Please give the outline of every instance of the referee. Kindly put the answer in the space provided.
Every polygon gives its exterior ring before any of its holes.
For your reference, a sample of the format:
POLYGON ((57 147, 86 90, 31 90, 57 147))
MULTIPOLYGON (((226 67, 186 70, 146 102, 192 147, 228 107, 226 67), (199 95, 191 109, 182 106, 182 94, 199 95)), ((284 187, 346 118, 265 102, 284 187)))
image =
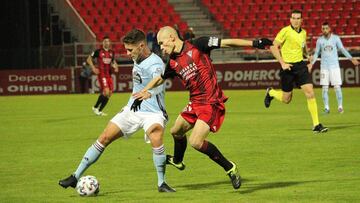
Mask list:
POLYGON ((324 127, 319 121, 316 99, 311 81, 310 73, 311 69, 307 67, 306 63, 303 61, 304 57, 309 58, 306 45, 306 31, 301 28, 302 20, 302 13, 298 10, 294 10, 291 12, 290 23, 291 25, 284 27, 277 35, 270 49, 275 58, 280 62, 282 68, 280 72, 281 84, 281 90, 275 90, 271 88, 267 88, 266 95, 264 102, 267 109, 270 105, 271 101, 274 98, 287 104, 291 102, 294 85, 300 87, 303 91, 307 99, 307 104, 309 112, 310 112, 313 124, 313 133, 320 133, 327 132, 328 128, 324 127))

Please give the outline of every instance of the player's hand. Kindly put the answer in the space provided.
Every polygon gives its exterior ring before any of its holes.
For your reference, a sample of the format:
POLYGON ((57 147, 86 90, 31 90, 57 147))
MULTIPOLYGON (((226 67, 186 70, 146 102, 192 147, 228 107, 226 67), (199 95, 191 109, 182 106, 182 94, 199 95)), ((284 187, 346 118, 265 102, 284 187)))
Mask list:
POLYGON ((132 95, 134 99, 138 99, 143 100, 147 99, 151 97, 151 94, 147 91, 141 90, 143 91, 137 92, 132 95))
POLYGON ((282 63, 281 62, 281 66, 283 70, 289 70, 290 71, 292 66, 294 66, 292 64, 282 63))
POLYGON ((112 63, 112 67, 114 68, 114 72, 118 72, 118 67, 117 63, 112 63))
POLYGON ((260 38, 262 39, 257 39, 253 41, 253 45, 252 46, 256 48, 263 49, 265 49, 266 46, 270 46, 273 45, 273 42, 270 40, 266 38, 260 38))
POLYGON ((92 70, 94 73, 94 74, 98 75, 99 73, 99 69, 97 68, 92 68, 92 70))
POLYGON ((314 56, 310 55, 308 57, 308 61, 310 64, 313 60, 313 57, 314 56))
POLYGON ((135 112, 139 110, 140 110, 140 105, 141 107, 142 100, 137 99, 136 98, 131 106, 130 110, 133 110, 135 112))
POLYGON ((118 67, 114 67, 114 72, 117 72, 115 73, 119 72, 119 71, 118 67))
POLYGON ((308 65, 307 63, 308 72, 311 73, 313 66, 313 64, 309 63, 308 65))
POLYGON ((352 61, 352 62, 355 66, 359 65, 359 61, 358 60, 353 58, 351 61, 352 61))

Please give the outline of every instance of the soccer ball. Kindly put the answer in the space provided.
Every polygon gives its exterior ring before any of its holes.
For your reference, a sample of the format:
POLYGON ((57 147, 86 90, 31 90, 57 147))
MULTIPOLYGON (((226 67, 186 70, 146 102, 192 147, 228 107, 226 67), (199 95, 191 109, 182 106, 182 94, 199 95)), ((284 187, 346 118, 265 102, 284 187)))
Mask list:
POLYGON ((85 176, 81 177, 76 186, 76 190, 79 194, 81 196, 95 196, 99 193, 100 185, 96 177, 88 175, 89 176, 85 176))

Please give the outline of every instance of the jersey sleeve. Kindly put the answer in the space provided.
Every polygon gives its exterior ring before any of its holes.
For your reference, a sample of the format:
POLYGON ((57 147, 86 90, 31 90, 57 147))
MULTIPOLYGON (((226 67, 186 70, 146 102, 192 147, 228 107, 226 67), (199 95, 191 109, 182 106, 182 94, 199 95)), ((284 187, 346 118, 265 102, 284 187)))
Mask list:
POLYGON ((351 54, 345 49, 340 38, 340 37, 337 36, 336 39, 336 45, 340 51, 344 54, 345 57, 351 60, 352 58, 351 54))
POLYGON ((152 77, 153 78, 160 76, 164 71, 164 64, 159 63, 155 63, 157 64, 152 65, 149 70, 151 72, 149 73, 152 77))
POLYGON ((100 49, 98 49, 96 50, 91 53, 91 57, 94 58, 100 57, 99 56, 100 49))
POLYGON ((112 51, 112 57, 111 62, 113 63, 115 60, 115 53, 116 52, 112 51))
MULTIPOLYGON (((157 63, 155 64, 154 64, 150 67, 148 71, 149 71, 149 75, 153 76, 151 77, 153 78, 157 78, 155 77, 161 76, 162 72, 163 74, 164 68, 164 64, 162 63, 157 63)), ((152 95, 156 95, 162 92, 163 90, 163 88, 161 84, 160 86, 158 86, 152 89, 151 89, 147 91, 152 95)))
POLYGON ((280 31, 276 36, 275 40, 281 43, 282 44, 283 44, 286 38, 286 28, 281 29, 280 31))
POLYGON ((320 52, 321 46, 320 38, 318 38, 316 43, 316 47, 314 53, 313 58, 311 62, 311 64, 315 64, 320 52))
POLYGON ((177 63, 171 60, 168 60, 165 65, 165 69, 163 73, 161 74, 161 78, 165 80, 166 79, 170 78, 174 78, 176 75, 177 77, 177 75, 176 71, 172 68, 171 69, 171 65, 175 65, 173 64, 177 63))
POLYGON ((222 47, 221 46, 221 39, 217 37, 200 37, 190 41, 196 48, 197 48, 202 52, 206 53, 210 53, 210 51, 214 49, 222 47))

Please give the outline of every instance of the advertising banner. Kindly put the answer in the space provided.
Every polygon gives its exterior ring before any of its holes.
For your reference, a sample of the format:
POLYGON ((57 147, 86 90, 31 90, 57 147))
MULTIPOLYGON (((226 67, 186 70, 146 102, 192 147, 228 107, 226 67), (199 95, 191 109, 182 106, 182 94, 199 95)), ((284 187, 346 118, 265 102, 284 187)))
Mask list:
POLYGON ((32 69, 30 70, 14 70, 0 71, 0 95, 19 95, 42 94, 61 94, 70 93, 72 90, 72 78, 70 69, 32 69))
MULTIPOLYGON (((280 64, 277 62, 264 62, 260 63, 240 63, 218 64, 213 64, 216 70, 218 81, 222 89, 265 89, 268 87, 280 88, 280 64)), ((343 82, 343 87, 360 87, 360 72, 359 67, 355 67, 349 60, 341 60, 340 63, 341 71, 343 82)), ((121 66, 118 73, 112 75, 114 86, 114 92, 128 92, 132 91, 132 73, 131 75, 132 66, 121 66)), ((172 91, 186 90, 177 78, 173 80, 167 80, 165 83, 166 89, 172 91)), ((311 73, 313 83, 315 87, 319 87, 320 75, 319 62, 317 62, 314 67, 311 73)), ((92 76, 91 81, 91 86, 93 91, 97 92, 99 89, 96 76, 92 76)))
MULTIPOLYGON (((81 69, 71 70, 73 69, 37 69, 33 70, 4 70, 0 71, 0 95, 19 95, 42 94, 85 93, 99 92, 99 86, 97 80, 97 76, 93 75, 85 80, 80 77, 81 69)), ((240 63, 214 64, 216 71, 219 84, 224 90, 229 89, 266 89, 267 87, 280 88, 280 64, 277 62, 256 62, 254 63, 240 63)), ((132 65, 118 67, 120 72, 112 74, 114 88, 114 92, 128 92, 132 91, 132 65)), ((355 67, 349 60, 341 60, 340 64, 343 83, 343 87, 360 87, 360 72, 359 67, 355 67)), ((179 79, 175 78, 174 80, 167 80, 165 84, 167 91, 176 91, 185 90, 179 79)), ((319 62, 317 62, 314 67, 311 73, 313 83, 315 87, 319 87, 320 75, 319 62)))

